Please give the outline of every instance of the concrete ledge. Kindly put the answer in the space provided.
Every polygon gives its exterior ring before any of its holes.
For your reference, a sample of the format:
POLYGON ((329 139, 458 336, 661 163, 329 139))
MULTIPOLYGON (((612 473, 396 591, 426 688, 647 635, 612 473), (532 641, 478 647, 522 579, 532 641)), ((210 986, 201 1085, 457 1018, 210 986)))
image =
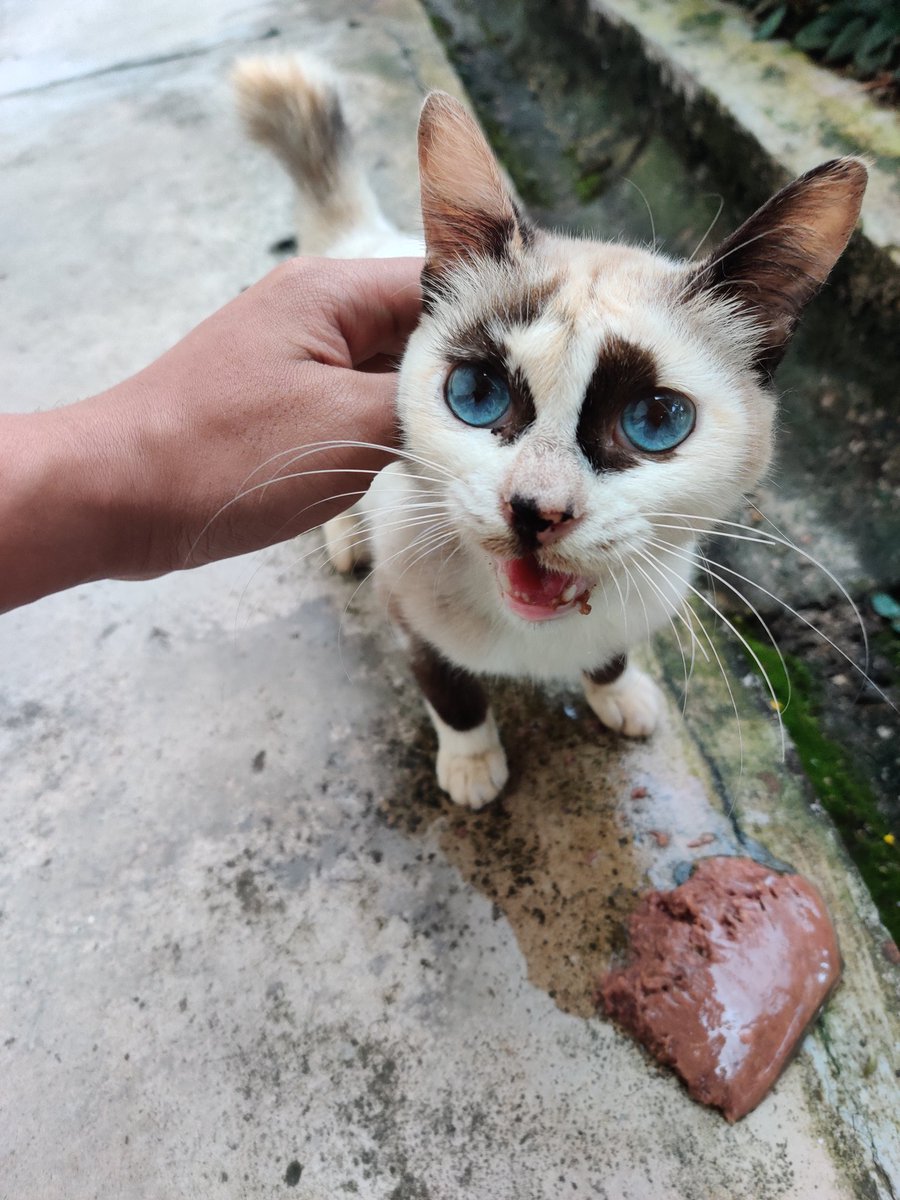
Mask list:
POLYGON ((702 145, 705 155, 713 154, 734 179, 736 189, 759 203, 776 187, 820 162, 842 154, 863 154, 870 162, 870 178, 860 230, 854 238, 836 282, 850 300, 855 314, 870 319, 874 327, 895 329, 900 309, 900 121, 894 111, 874 103, 860 84, 819 68, 785 42, 754 41, 754 28, 737 8, 710 0, 679 0, 664 4, 638 0, 563 0, 560 10, 573 27, 596 43, 608 68, 635 71, 635 58, 641 63, 650 97, 660 88, 678 104, 670 113, 672 135, 702 145))

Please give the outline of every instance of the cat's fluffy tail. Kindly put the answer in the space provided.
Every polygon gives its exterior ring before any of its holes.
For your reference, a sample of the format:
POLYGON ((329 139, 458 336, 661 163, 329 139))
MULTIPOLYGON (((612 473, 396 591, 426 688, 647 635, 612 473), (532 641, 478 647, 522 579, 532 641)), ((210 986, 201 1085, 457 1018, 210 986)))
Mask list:
POLYGON ((273 151, 292 177, 298 189, 298 236, 302 252, 346 256, 373 256, 403 252, 384 244, 398 235, 384 217, 353 152, 352 139, 345 120, 335 77, 321 62, 303 54, 248 58, 238 61, 232 75, 239 111, 250 137, 273 151))

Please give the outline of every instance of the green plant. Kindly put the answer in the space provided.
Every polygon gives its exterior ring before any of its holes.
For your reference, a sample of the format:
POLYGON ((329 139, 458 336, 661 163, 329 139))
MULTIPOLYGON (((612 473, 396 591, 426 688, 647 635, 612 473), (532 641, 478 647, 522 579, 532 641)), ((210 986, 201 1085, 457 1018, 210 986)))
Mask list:
POLYGON ((759 22, 756 37, 763 41, 777 36, 789 39, 793 45, 830 66, 838 67, 863 80, 873 80, 888 93, 896 96, 900 87, 900 0, 759 0, 738 0, 759 22))

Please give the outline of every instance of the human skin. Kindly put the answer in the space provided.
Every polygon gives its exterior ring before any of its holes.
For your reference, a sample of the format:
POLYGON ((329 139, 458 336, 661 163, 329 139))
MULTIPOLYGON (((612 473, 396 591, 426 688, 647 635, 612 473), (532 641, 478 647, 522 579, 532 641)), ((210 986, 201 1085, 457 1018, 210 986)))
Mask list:
POLYGON ((357 261, 301 258, 283 264, 210 317, 150 366, 99 395, 50 411, 0 416, 0 613, 79 583, 106 578, 146 579, 268 546, 315 527, 349 505, 390 457, 397 437, 393 410, 397 376, 391 368, 420 316, 419 260, 411 258, 357 261), (348 446, 315 449, 316 443, 346 440, 372 443, 385 449, 348 446))

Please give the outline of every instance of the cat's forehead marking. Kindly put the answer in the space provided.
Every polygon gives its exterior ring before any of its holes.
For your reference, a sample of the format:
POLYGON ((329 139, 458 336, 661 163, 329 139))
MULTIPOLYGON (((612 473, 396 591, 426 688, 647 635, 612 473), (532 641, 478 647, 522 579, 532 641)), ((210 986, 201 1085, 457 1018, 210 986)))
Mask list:
POLYGON ((658 367, 654 355, 647 349, 619 335, 612 335, 602 343, 596 365, 586 388, 576 433, 577 442, 590 463, 598 471, 621 470, 637 464, 639 457, 619 444, 615 435, 622 411, 629 402, 651 393, 658 385, 658 367))

